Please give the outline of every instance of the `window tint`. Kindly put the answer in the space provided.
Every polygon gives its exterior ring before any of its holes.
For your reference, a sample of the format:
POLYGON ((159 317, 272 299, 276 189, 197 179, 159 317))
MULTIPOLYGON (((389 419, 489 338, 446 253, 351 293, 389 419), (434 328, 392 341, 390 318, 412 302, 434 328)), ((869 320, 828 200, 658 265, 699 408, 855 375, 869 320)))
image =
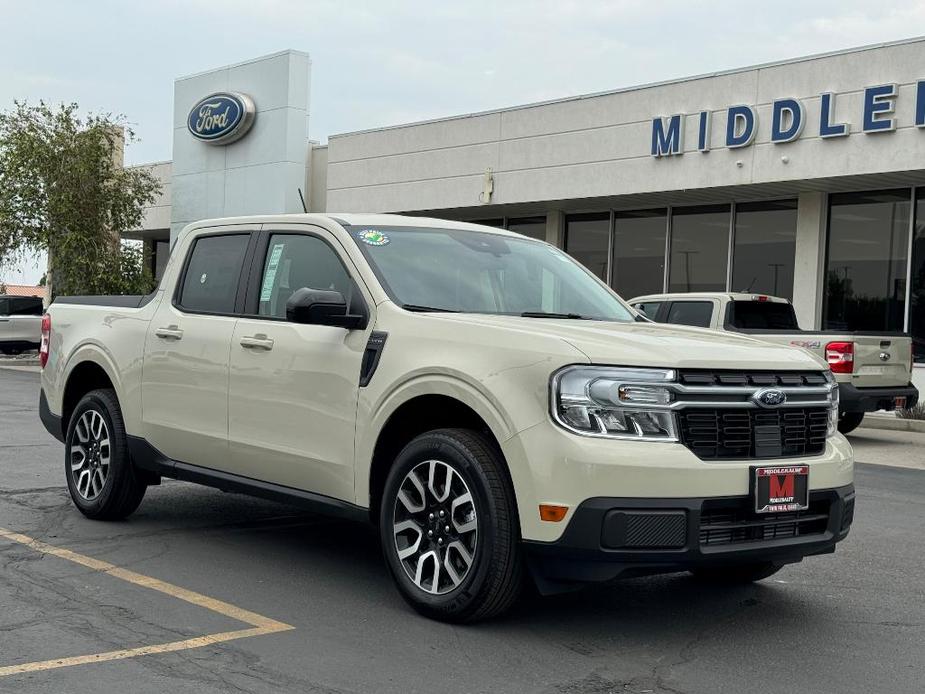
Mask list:
POLYGON ((274 234, 270 237, 261 282, 258 313, 262 316, 286 318, 286 302, 296 290, 303 288, 339 291, 350 303, 352 282, 340 259, 332 248, 320 238, 307 235, 274 234))
POLYGON ((4 316, 9 315, 10 308, 9 304, 9 300, 4 298, 0 298, 0 316, 4 316))
POLYGON ((730 212, 729 206, 722 205, 673 209, 672 219, 670 273, 669 292, 705 292, 724 291, 726 287, 730 212))
POLYGON ((196 240, 192 249, 181 292, 179 303, 183 308, 194 311, 229 314, 234 312, 236 294, 239 286, 240 276, 245 254, 250 235, 240 234, 238 235, 205 236, 196 240))
POLYGON ((740 204, 736 205, 732 287, 733 291, 762 293, 792 299, 797 216, 797 204, 795 200, 777 202, 740 204))
POLYGON ((571 215, 566 218, 566 234, 565 251, 601 279, 606 281, 607 276, 608 254, 610 231, 610 213, 571 215))
POLYGON ((613 248, 613 272, 612 285, 616 292, 626 298, 663 291, 665 250, 667 227, 667 211, 663 209, 632 212, 617 212, 615 218, 613 248))
POLYGON ((791 304, 773 302, 747 301, 736 301, 729 304, 729 325, 735 328, 750 329, 799 330, 794 310, 791 304))
POLYGON ((655 320, 657 313, 663 302, 657 301, 651 302, 643 302, 634 304, 634 308, 638 310, 651 320, 655 320))
POLYGON ((910 190, 899 190, 831 195, 830 204, 824 324, 828 330, 902 330, 904 323, 908 237, 911 209, 910 190))
POLYGON ((40 316, 43 312, 43 303, 41 299, 33 297, 11 298, 10 301, 9 311, 10 315, 27 315, 40 316))
POLYGON ((668 313, 667 321, 669 323, 700 327, 710 327, 713 308, 712 302, 681 301, 672 303, 668 313))

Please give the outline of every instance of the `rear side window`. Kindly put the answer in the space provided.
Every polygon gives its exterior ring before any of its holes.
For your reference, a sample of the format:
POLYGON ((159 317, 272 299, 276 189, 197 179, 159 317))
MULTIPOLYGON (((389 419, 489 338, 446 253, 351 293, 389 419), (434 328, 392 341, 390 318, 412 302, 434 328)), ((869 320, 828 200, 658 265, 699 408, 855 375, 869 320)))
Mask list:
POLYGON ((199 237, 194 243, 184 278, 178 303, 183 308, 191 311, 228 314, 234 312, 236 295, 239 287, 240 276, 249 239, 248 234, 199 237))
POLYGON ((43 303, 41 299, 33 297, 25 297, 21 298, 14 298, 9 300, 9 315, 22 315, 41 316, 43 312, 43 303))
POLYGON ((634 308, 635 308, 651 320, 655 320, 659 310, 663 303, 654 301, 652 302, 642 302, 634 304, 634 308))
POLYGON ((729 304, 728 326, 733 328, 744 329, 799 330, 798 324, 793 307, 788 303, 749 301, 736 301, 729 304))
POLYGON ((0 298, 0 316, 4 316, 9 315, 10 308, 9 304, 9 300, 4 298, 0 298))
POLYGON ((262 316, 285 318, 287 301, 296 290, 303 288, 338 291, 350 302, 352 282, 340 259, 332 248, 320 238, 307 235, 274 234, 270 239, 262 277, 258 313, 262 316))
POLYGON ((713 308, 712 302, 683 301, 672 303, 668 313, 667 322, 669 323, 700 327, 710 327, 713 308))

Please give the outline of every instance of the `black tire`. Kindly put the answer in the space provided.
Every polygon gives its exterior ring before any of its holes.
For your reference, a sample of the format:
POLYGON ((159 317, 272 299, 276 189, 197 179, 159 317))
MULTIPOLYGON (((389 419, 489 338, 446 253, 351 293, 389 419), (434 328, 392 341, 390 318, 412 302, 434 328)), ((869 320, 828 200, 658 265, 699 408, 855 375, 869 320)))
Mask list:
POLYGON ((861 423, 864 417, 864 412, 845 412, 840 414, 838 425, 838 429, 842 434, 846 434, 857 428, 861 423))
MULTIPOLYGON (((403 598, 416 610, 427 617, 448 622, 474 622, 500 615, 514 603, 522 585, 523 567, 519 543, 519 526, 515 497, 499 451, 488 439, 475 431, 460 429, 441 429, 422 434, 410 442, 396 458, 385 485, 380 513, 380 541, 390 571, 403 598), (464 483, 473 500, 471 510, 462 517, 465 522, 458 526, 455 520, 467 504, 448 510, 447 545, 441 549, 436 543, 442 536, 444 521, 437 521, 437 537, 427 539, 428 517, 453 504, 449 496, 442 502, 426 498, 419 500, 426 506, 420 513, 420 521, 409 517, 419 528, 421 546, 425 553, 436 552, 437 564, 430 582, 431 592, 419 586, 406 570, 407 564, 399 558, 398 541, 395 534, 396 514, 409 515, 407 507, 397 499, 411 472, 431 460, 450 468, 464 483), (466 574, 446 568, 454 557, 456 569, 460 569, 458 550, 450 557, 450 546, 464 540, 461 528, 472 524, 473 517, 475 513, 475 542, 466 574), (454 583, 441 594, 436 593, 441 588, 436 571, 443 571, 442 580, 454 583)), ((460 483, 458 479, 446 472, 447 485, 460 483)), ((418 567, 423 560, 417 555, 418 567)), ((414 562, 415 554, 407 562, 414 562)))
POLYGON ((139 479, 130 457, 124 423, 116 394, 112 389, 100 389, 88 393, 79 401, 70 418, 65 441, 65 473, 70 494, 75 506, 88 518, 99 520, 115 520, 124 519, 135 511, 143 499, 147 485, 139 479), (73 465, 88 458, 89 445, 93 443, 91 436, 82 458, 80 453, 73 450, 75 446, 84 447, 80 436, 86 436, 85 422, 97 422, 96 417, 101 417, 108 435, 108 457, 106 445, 89 455, 90 459, 108 460, 105 478, 99 488, 89 487, 85 477, 81 477, 82 472, 91 470, 91 463, 83 463, 81 469, 75 470, 73 465), (88 493, 81 492, 80 487, 84 487, 88 493))
POLYGON ((762 580, 775 574, 784 566, 770 562, 761 562, 751 564, 733 565, 722 567, 707 567, 691 569, 690 573, 700 582, 727 585, 746 584, 762 580))

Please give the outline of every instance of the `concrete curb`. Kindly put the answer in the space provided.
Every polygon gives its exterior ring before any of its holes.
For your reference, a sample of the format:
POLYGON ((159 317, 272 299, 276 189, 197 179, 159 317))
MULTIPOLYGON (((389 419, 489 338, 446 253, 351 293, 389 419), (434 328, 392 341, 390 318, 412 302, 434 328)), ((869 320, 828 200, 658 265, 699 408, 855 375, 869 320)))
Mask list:
POLYGON ((897 417, 871 415, 867 415, 862 421, 860 428, 913 432, 920 433, 925 433, 925 420, 902 419, 897 417))

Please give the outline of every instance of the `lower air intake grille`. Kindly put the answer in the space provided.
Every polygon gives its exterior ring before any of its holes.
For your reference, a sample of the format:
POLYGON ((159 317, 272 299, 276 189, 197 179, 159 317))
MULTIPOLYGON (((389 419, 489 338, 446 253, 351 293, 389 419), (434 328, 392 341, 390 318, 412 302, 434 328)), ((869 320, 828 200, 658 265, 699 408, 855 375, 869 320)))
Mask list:
POLYGON ((701 546, 714 546, 756 542, 823 534, 827 529, 831 504, 827 498, 810 501, 810 508, 804 511, 772 514, 755 514, 748 504, 751 500, 744 500, 734 505, 727 505, 721 502, 706 502, 701 512, 699 535, 701 546))

